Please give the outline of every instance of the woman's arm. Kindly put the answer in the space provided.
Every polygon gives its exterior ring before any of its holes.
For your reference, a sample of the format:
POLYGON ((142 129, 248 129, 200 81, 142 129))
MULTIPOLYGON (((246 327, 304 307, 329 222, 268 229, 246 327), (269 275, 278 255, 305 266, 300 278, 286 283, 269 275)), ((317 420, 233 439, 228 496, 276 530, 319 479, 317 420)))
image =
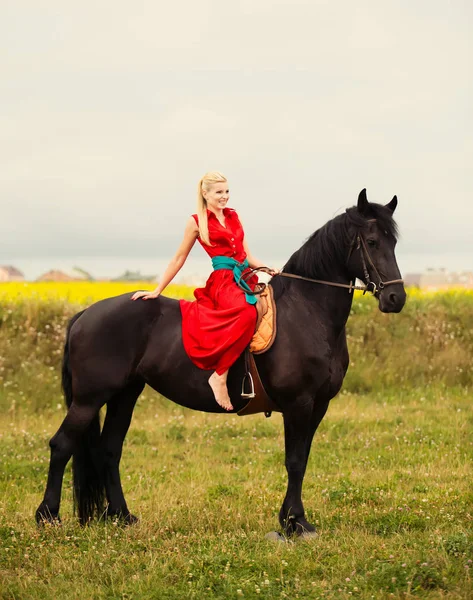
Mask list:
POLYGON ((190 217, 186 225, 183 240, 174 256, 167 267, 157 287, 152 292, 140 291, 135 293, 131 299, 135 300, 139 298, 148 299, 153 298, 157 298, 167 285, 173 280, 184 264, 198 236, 199 230, 194 218, 190 217))

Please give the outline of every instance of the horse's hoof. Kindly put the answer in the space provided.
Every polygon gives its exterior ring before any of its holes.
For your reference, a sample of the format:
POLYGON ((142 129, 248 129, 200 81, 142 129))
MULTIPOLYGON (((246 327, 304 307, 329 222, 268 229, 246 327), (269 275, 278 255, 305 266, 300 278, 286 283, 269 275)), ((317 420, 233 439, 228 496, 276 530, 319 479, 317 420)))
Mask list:
POLYGON ((35 515, 35 519, 38 526, 62 526, 61 520, 59 514, 55 514, 51 513, 46 507, 41 507, 37 509, 35 515))
POLYGON ((318 537, 318 533, 315 531, 304 531, 300 536, 300 538, 306 540, 310 540, 318 537))
POLYGON ((124 521, 126 525, 134 525, 138 523, 139 522, 139 518, 136 516, 130 513, 124 517, 124 521))
POLYGON ((269 541, 281 543, 286 543, 287 539, 280 533, 276 531, 271 531, 265 535, 265 539, 269 541))
POLYGON ((111 512, 106 510, 104 514, 104 519, 111 520, 115 523, 122 525, 128 526, 133 525, 139 522, 139 518, 129 512, 125 513, 121 512, 111 512))

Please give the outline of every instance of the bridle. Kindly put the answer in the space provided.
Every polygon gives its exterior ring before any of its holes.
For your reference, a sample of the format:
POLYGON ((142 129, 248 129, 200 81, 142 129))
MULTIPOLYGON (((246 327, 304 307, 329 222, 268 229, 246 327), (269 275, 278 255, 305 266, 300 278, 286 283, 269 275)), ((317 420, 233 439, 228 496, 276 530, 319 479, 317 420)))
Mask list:
MULTIPOLYGON (((350 245, 350 249, 347 257, 346 264, 348 263, 354 250, 360 250, 365 282, 365 286, 356 286, 352 280, 349 284, 339 283, 300 276, 295 274, 282 272, 277 274, 279 276, 302 280, 319 284, 348 289, 348 293, 352 293, 353 289, 363 291, 363 296, 367 291, 374 295, 388 286, 400 283, 404 283, 403 279, 396 279, 387 281, 383 281, 380 273, 374 264, 369 252, 365 239, 361 233, 356 233, 350 245), (378 281, 377 284, 370 279, 367 263, 370 265, 378 281)), ((242 278, 245 281, 254 274, 261 271, 271 274, 271 270, 267 267, 259 267, 246 272, 245 274, 237 283, 239 285, 242 278)), ((252 294, 256 295, 261 294, 264 290, 267 284, 262 283, 257 283, 252 294)))
MULTIPOLYGON (((374 296, 379 289, 379 291, 383 290, 387 286, 400 283, 404 283, 403 279, 398 279, 386 281, 383 281, 381 275, 374 264, 369 252, 366 241, 362 235, 359 233, 355 235, 357 242, 357 249, 361 249, 361 256, 362 264, 366 286, 363 293, 370 291, 374 296), (374 273, 378 280, 378 285, 371 281, 367 267, 366 260, 369 263, 374 273), (369 289, 371 285, 373 289, 369 289)), ((348 261, 351 254, 351 250, 347 260, 348 261)))

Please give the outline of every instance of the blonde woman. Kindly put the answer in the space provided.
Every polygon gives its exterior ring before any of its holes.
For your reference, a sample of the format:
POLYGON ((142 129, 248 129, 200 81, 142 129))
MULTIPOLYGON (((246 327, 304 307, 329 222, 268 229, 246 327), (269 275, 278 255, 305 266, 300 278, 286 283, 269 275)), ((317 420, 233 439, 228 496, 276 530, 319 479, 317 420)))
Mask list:
MULTIPOLYGON (((183 240, 174 257, 169 264, 158 286, 151 292, 136 292, 131 300, 156 298, 173 279, 182 267, 197 239, 212 260, 213 270, 205 287, 196 289, 194 293, 196 300, 192 302, 181 300, 183 346, 194 364, 202 369, 214 371, 208 380, 217 403, 226 410, 233 410, 226 384, 229 368, 239 357, 251 340, 256 325, 256 297, 246 293, 235 281, 250 268, 263 267, 263 263, 252 256, 245 241, 243 228, 235 210, 226 206, 229 200, 229 189, 227 179, 220 172, 209 172, 202 177, 198 185, 197 214, 192 215, 187 222, 183 240)), ((249 292, 254 286, 258 279, 253 276, 247 282, 249 292)))

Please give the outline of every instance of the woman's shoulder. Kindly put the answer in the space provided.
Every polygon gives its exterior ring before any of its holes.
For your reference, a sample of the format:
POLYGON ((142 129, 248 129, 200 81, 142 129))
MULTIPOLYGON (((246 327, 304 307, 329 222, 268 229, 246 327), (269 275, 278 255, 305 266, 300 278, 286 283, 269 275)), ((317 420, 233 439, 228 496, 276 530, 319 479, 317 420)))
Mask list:
POLYGON ((194 238, 198 238, 199 236, 199 226, 198 222, 197 215, 192 215, 187 219, 185 231, 185 236, 193 236, 194 238))
POLYGON ((232 208, 224 209, 227 211, 226 216, 228 218, 232 221, 237 225, 242 227, 242 224, 238 214, 236 210, 232 208))
POLYGON ((237 217, 238 219, 238 215, 235 209, 234 208, 226 207, 224 209, 224 213, 226 217, 237 217))
POLYGON ((199 225, 198 216, 197 214, 193 214, 188 218, 187 223, 187 227, 189 227, 197 231, 199 230, 199 225))

